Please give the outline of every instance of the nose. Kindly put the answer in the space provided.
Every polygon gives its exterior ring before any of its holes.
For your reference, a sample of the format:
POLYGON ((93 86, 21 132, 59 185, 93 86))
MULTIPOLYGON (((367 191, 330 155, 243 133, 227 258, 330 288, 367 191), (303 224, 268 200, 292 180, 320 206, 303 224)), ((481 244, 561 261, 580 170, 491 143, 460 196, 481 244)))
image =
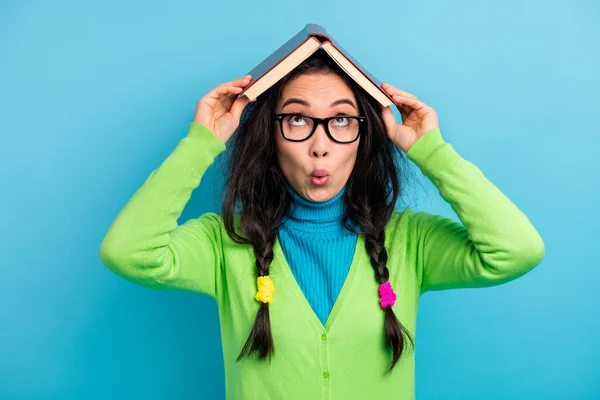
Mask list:
POLYGON ((326 132, 325 127, 323 121, 317 125, 317 126, 312 138, 312 143, 311 147, 313 156, 318 157, 323 157, 328 155, 328 149, 331 143, 331 140, 328 136, 326 132))

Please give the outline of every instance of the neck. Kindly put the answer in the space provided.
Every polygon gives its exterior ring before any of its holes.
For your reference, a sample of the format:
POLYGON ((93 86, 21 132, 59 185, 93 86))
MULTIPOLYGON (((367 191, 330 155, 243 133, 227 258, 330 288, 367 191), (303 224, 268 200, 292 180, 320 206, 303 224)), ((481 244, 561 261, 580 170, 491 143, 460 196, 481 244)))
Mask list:
POLYGON ((320 202, 306 199, 299 194, 288 184, 287 188, 292 200, 289 214, 285 221, 297 228, 323 231, 324 230, 337 229, 345 213, 345 206, 343 198, 346 187, 345 185, 333 198, 320 202))

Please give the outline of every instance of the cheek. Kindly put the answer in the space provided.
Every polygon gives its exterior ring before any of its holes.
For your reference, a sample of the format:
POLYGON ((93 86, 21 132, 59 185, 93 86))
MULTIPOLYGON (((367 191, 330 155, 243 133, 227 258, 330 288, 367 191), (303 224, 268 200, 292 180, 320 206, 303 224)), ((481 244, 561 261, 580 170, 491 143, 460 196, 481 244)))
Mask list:
POLYGON ((300 171, 303 171, 304 166, 302 160, 298 158, 301 152, 298 148, 298 146, 294 146, 288 142, 283 139, 280 141, 276 138, 276 146, 277 158, 280 168, 287 178, 290 178, 291 175, 296 174, 300 171))
POLYGON ((346 159, 346 163, 349 167, 350 170, 353 169, 354 165, 356 161, 358 150, 358 146, 355 146, 355 148, 348 152, 346 159))

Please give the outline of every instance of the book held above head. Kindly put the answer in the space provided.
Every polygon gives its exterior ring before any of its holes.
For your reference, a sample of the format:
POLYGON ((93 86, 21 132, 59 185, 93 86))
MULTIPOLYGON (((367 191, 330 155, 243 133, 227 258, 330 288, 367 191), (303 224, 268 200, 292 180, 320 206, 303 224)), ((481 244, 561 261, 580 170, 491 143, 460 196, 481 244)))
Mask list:
POLYGON ((321 26, 317 24, 307 24, 304 28, 266 58, 248 73, 253 79, 240 95, 245 95, 250 101, 254 100, 262 93, 291 71, 316 51, 322 49, 359 85, 385 107, 394 104, 392 97, 381 88, 381 82, 354 58, 321 26))

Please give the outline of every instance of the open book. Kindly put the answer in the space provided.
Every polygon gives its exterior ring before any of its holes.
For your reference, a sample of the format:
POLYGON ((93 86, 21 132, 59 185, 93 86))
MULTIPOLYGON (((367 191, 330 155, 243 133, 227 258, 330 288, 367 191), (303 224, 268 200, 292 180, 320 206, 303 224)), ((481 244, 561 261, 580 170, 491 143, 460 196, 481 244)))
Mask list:
POLYGON ((381 83, 341 47, 338 42, 333 40, 322 26, 315 24, 307 24, 304 29, 299 32, 248 73, 252 76, 252 80, 240 95, 245 95, 252 101, 291 71, 312 54, 320 48, 324 49, 339 66, 359 85, 385 107, 389 105, 395 104, 392 98, 381 87, 381 83))

